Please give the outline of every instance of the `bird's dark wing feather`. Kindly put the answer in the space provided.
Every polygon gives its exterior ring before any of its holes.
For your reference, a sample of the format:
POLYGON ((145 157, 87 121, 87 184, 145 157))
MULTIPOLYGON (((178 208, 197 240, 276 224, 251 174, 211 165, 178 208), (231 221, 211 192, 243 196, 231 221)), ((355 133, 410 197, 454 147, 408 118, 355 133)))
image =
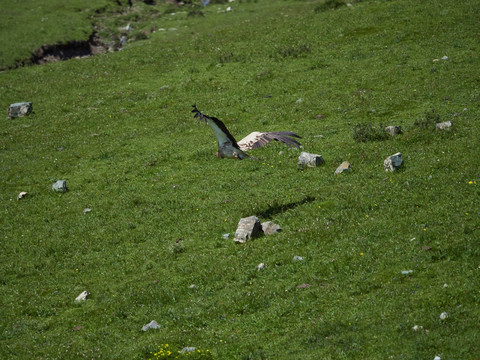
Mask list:
POLYGON ((198 118, 205 121, 213 130, 218 142, 219 146, 223 146, 226 142, 230 142, 234 147, 238 148, 237 142, 226 127, 223 122, 218 119, 214 117, 211 117, 207 115, 202 113, 197 109, 196 105, 193 105, 192 113, 195 113, 194 118, 198 118))

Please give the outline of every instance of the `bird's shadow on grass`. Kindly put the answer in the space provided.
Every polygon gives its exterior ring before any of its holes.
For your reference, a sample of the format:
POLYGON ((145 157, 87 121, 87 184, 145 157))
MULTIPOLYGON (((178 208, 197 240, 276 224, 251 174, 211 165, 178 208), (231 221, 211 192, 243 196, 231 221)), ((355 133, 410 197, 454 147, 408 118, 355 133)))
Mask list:
POLYGON ((280 213, 283 213, 296 207, 301 205, 315 201, 315 197, 308 196, 296 202, 292 202, 285 204, 281 204, 273 203, 275 204, 269 206, 264 210, 260 211, 258 214, 260 218, 269 219, 280 213))

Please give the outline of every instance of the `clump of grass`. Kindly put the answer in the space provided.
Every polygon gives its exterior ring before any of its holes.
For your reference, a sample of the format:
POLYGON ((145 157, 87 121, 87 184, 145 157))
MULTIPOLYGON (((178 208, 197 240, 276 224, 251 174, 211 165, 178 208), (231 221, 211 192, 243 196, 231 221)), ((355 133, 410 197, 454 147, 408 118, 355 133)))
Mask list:
POLYGON ((365 123, 361 123, 354 126, 353 131, 353 139, 358 143, 362 142, 379 141, 387 140, 389 137, 384 125, 376 125, 365 123))
POLYGON ((311 49, 310 45, 306 44, 301 44, 297 45, 292 45, 284 47, 283 47, 277 51, 283 58, 294 57, 292 58, 297 58, 303 55, 311 53, 311 49))
POLYGON ((340 0, 328 0, 323 3, 317 6, 314 11, 317 13, 319 12, 323 12, 332 9, 337 9, 341 7, 346 5, 346 3, 344 1, 340 0))
POLYGON ((431 109, 431 110, 426 112, 423 117, 422 117, 418 119, 414 122, 414 126, 425 129, 434 130, 435 130, 436 124, 440 122, 441 122, 441 117, 437 112, 435 109, 431 109))

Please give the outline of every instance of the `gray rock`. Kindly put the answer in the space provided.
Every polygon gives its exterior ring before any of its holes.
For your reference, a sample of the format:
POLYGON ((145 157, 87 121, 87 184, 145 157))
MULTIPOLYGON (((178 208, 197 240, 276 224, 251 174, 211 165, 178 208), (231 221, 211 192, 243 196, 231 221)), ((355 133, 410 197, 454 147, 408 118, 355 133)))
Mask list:
POLYGON ((65 180, 59 180, 53 184, 52 185, 52 190, 58 192, 65 192, 69 189, 67 189, 67 185, 65 180))
POLYGON ((257 270, 260 271, 266 268, 266 264, 265 263, 261 263, 257 265, 257 270))
POLYGON ((151 321, 151 322, 147 324, 142 327, 142 331, 146 331, 150 329, 159 329, 162 327, 154 320, 151 321))
POLYGON ((234 241, 238 243, 244 243, 248 240, 252 238, 256 237, 260 235, 262 230, 262 227, 259 220, 256 216, 251 216, 249 217, 240 219, 236 232, 235 231, 234 241))
POLYGON ((385 171, 394 171, 401 167, 403 163, 403 161, 402 154, 399 152, 395 154, 388 157, 388 158, 384 160, 384 165, 385 171))
POLYGON ((436 130, 447 130, 452 127, 452 125, 451 121, 447 121, 445 122, 437 123, 436 126, 436 130))
POLYGON ((17 197, 17 200, 20 200, 25 198, 27 194, 27 192, 20 192, 17 197))
POLYGON ((261 224, 262 229, 265 235, 268 235, 281 232, 283 230, 280 226, 276 224, 271 221, 268 221, 261 224))
POLYGON ((189 352, 194 352, 198 349, 195 347, 185 347, 179 352, 182 354, 191 353, 189 352))
POLYGON ((349 172, 351 168, 351 164, 347 161, 345 161, 336 169, 335 174, 340 174, 344 172, 349 172))
POLYGON ((392 137, 396 135, 401 134, 402 132, 401 126, 387 126, 385 129, 392 137))
POLYGON ((293 259, 294 262, 302 261, 305 259, 301 256, 294 256, 293 259))
POLYGON ((83 210, 83 214, 86 214, 91 212, 92 210, 90 208, 86 208, 83 210))
POLYGON ((33 110, 33 106, 32 102, 22 102, 20 103, 15 103, 10 105, 8 111, 8 117, 11 118, 22 117, 30 114, 33 110))
POLYGON ((302 170, 308 167, 315 167, 323 165, 325 162, 322 156, 317 154, 313 154, 305 152, 301 152, 298 159, 297 164, 297 168, 301 170, 302 170))

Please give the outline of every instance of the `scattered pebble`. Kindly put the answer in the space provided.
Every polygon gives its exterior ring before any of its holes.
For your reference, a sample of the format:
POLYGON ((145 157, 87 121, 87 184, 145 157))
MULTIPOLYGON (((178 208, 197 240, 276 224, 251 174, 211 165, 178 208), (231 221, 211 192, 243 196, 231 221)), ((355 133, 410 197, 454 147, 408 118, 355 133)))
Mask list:
POLYGON ((311 285, 306 283, 302 284, 299 285, 295 287, 298 289, 305 289, 311 287, 311 285))
POLYGON ((448 284, 446 283, 442 286, 445 288, 449 287, 448 286, 448 284))
POLYGON ((25 197, 27 194, 27 192, 20 192, 18 196, 17 195, 17 200, 21 200, 21 199, 25 198, 25 197))
POLYGON ((403 275, 409 275, 413 273, 413 270, 405 270, 401 272, 403 275))
POLYGON ((293 259, 294 262, 301 261, 302 261, 305 259, 301 256, 294 256, 293 259))
POLYGON ((193 284, 192 284, 188 287, 191 289, 196 289, 197 287, 197 285, 193 284))
POLYGON ((223 234, 222 237, 224 239, 228 239, 230 235, 229 233, 225 233, 227 234, 223 234))
POLYGON ((266 268, 266 264, 265 263, 261 263, 257 265, 257 269, 258 271, 262 270, 266 268))
POLYGON ((87 291, 83 291, 80 295, 79 294, 75 300, 75 302, 79 302, 87 300, 85 299, 91 294, 87 291))
POLYGON ((91 212, 92 210, 90 208, 86 208, 83 210, 83 214, 86 214, 91 212))
POLYGON ((423 326, 420 326, 416 325, 414 326, 413 326, 412 330, 415 331, 423 330, 423 326))
POLYGON ((443 311, 440 315, 440 319, 443 320, 447 319, 449 317, 448 313, 444 312, 443 311))
POLYGON ((52 185, 52 190, 58 192, 65 192, 69 189, 67 189, 67 185, 65 180, 59 180, 53 184, 52 185))
POLYGON ((182 354, 194 352, 198 349, 195 347, 185 347, 179 352, 182 354))
POLYGON ((142 327, 142 331, 146 331, 150 329, 159 329, 162 327, 154 320, 151 321, 151 322, 147 324, 142 327))
POLYGON ((441 357, 437 355, 434 357, 434 360, 441 360, 441 357))

